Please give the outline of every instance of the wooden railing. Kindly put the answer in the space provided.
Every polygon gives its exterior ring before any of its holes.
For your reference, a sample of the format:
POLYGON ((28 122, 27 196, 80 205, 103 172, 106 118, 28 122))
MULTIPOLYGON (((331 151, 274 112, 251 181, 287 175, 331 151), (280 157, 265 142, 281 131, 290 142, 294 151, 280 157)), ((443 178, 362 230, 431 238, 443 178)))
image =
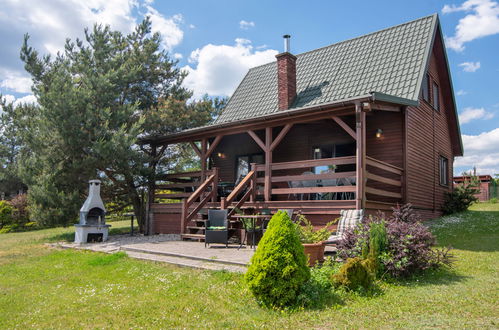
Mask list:
MULTIPOLYGON (((356 188, 355 184, 349 185, 328 185, 320 186, 321 180, 348 179, 356 179, 356 171, 349 171, 347 172, 334 172, 318 174, 285 175, 277 176, 271 176, 271 183, 298 181, 317 181, 317 186, 286 188, 275 188, 271 190, 271 194, 275 195, 290 194, 303 194, 326 193, 332 193, 355 192, 356 188)), ((317 166, 343 165, 356 164, 356 159, 353 155, 346 157, 339 157, 322 159, 275 163, 271 164, 271 170, 285 170, 298 169, 309 170, 317 166)), ((256 172, 265 171, 265 165, 256 165, 256 172)), ((264 178, 257 178, 256 182, 260 184, 264 182, 264 178)), ((349 181, 353 182, 354 180, 349 181)))
POLYGON ((392 191, 388 191, 384 189, 366 186, 365 191, 370 194, 378 196, 393 198, 398 199, 403 199, 403 186, 402 181, 404 172, 402 168, 393 165, 370 157, 366 157, 366 165, 371 166, 377 169, 382 171, 383 174, 374 174, 367 170, 366 171, 366 176, 367 180, 371 180, 380 184, 386 188, 391 187, 392 191), (385 173, 389 173, 388 175, 385 173))
POLYGON ((238 200, 232 209, 228 211, 228 216, 231 216, 236 209, 241 208, 244 203, 249 199, 253 203, 256 193, 256 164, 252 164, 252 169, 227 197, 221 197, 221 209, 226 209, 230 207, 233 201, 246 189, 242 198, 238 200))
POLYGON ((209 201, 216 202, 217 198, 218 170, 218 168, 214 168, 211 172, 213 173, 192 193, 190 195, 188 199, 183 199, 182 203, 181 226, 181 230, 184 234, 187 223, 194 218, 197 214, 209 201), (197 203, 192 210, 191 209, 194 203, 197 203))
MULTIPOLYGON (((190 188, 195 191, 201 184, 202 171, 192 171, 194 172, 189 172, 166 174, 158 177, 158 180, 163 182, 155 185, 155 199, 184 199, 190 197, 194 192, 186 192, 186 188, 190 188)), ((205 172, 208 176, 213 174, 213 170, 209 170, 205 172)))

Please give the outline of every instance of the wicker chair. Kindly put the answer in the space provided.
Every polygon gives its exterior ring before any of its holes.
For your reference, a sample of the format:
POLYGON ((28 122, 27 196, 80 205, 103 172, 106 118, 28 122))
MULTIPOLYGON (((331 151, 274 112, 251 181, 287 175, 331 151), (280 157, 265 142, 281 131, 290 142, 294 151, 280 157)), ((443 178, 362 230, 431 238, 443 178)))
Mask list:
POLYGON ((208 219, 206 223, 205 236, 205 248, 209 244, 214 243, 218 243, 225 244, 228 248, 228 218, 227 220, 228 210, 213 210, 209 209, 208 212, 208 219))

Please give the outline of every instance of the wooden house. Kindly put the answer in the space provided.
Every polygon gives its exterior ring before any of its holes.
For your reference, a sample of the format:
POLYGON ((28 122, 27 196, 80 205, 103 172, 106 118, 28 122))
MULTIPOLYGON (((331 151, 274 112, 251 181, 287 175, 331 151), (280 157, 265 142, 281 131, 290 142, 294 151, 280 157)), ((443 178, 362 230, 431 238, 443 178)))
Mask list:
POLYGON ((223 113, 211 124, 165 136, 149 138, 143 141, 154 147, 189 142, 201 159, 201 172, 159 174, 149 208, 149 220, 153 233, 182 233, 185 237, 200 238, 200 234, 193 222, 200 210, 207 208, 270 210, 285 208, 299 210, 316 224, 322 224, 338 216, 340 209, 364 209, 369 214, 379 210, 388 211, 397 204, 410 202, 425 219, 439 216, 445 193, 452 189, 453 158, 463 154, 456 107, 444 42, 437 14, 297 55, 290 54, 289 48, 276 56, 277 61, 250 69, 230 99, 223 113), (178 203, 160 203, 166 199, 177 199, 178 203), (156 193, 167 190, 170 194, 156 193))

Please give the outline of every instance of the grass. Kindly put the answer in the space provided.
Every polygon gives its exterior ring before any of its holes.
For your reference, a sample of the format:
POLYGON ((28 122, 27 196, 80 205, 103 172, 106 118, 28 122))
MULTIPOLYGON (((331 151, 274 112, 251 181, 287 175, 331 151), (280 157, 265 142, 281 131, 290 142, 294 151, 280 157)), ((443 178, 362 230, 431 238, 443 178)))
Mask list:
MULTIPOLYGON (((307 327, 330 328, 346 327, 361 328, 426 328, 435 327, 458 328, 497 328, 499 324, 497 309, 498 302, 499 244, 499 204, 476 204, 468 212, 438 219, 429 223, 441 246, 453 245, 456 259, 454 267, 426 273, 407 280, 381 284, 379 293, 369 296, 339 292, 326 308, 315 310, 304 310, 288 313, 263 309, 257 305, 245 286, 241 275, 223 272, 203 271, 131 259, 120 253, 112 255, 70 250, 57 250, 45 247, 42 243, 70 237, 73 228, 59 228, 24 233, 0 235, 0 328, 200 328, 303 328, 307 327)), ((125 230, 128 222, 112 224, 125 230)))

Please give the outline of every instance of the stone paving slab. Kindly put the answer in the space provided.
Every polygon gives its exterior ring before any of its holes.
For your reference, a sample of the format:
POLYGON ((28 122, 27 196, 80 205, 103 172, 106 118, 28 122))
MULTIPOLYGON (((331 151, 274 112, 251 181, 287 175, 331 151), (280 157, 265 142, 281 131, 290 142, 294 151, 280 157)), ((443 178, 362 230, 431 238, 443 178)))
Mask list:
POLYGON ((213 244, 205 248, 204 243, 191 241, 181 241, 179 235, 157 235, 145 236, 139 235, 131 237, 127 235, 117 235, 115 236, 110 236, 108 241, 100 243, 94 243, 82 244, 63 242, 55 243, 50 245, 56 247, 64 248, 83 249, 97 252, 110 253, 114 253, 120 251, 125 251, 130 257, 147 260, 171 263, 181 266, 205 269, 244 272, 249 261, 255 250, 243 246, 240 250, 238 244, 230 244, 228 248, 223 245, 213 244))

